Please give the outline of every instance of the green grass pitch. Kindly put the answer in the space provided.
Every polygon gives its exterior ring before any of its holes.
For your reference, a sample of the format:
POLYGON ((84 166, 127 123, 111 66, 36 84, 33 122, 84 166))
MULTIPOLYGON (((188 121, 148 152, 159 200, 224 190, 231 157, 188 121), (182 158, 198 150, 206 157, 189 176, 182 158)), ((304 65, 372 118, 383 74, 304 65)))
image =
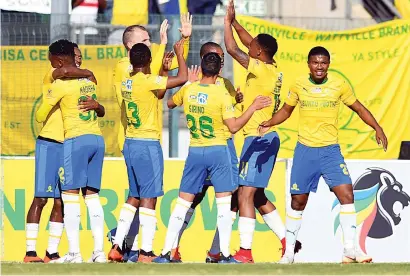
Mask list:
POLYGON ((254 264, 170 264, 117 264, 113 263, 101 264, 34 264, 12 263, 1 263, 1 275, 76 275, 208 275, 312 275, 410 275, 410 263, 402 264, 387 263, 383 264, 350 264, 346 265, 338 264, 303 264, 283 265, 266 263, 254 264))

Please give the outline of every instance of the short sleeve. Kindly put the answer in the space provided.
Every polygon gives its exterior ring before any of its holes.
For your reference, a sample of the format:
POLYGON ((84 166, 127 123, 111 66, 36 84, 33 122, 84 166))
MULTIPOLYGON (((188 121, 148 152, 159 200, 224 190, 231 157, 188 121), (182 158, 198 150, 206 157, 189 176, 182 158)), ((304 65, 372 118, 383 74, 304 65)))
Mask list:
POLYGON ((226 93, 225 91, 224 96, 222 99, 222 112, 223 120, 225 120, 236 117, 235 116, 235 111, 233 106, 232 103, 230 94, 227 91, 226 93))
POLYGON ((228 92, 231 98, 231 101, 234 106, 236 104, 236 100, 235 98, 237 93, 232 83, 228 79, 224 78, 223 77, 224 86, 225 88, 228 92))
POLYGON ((299 100, 298 93, 297 94, 298 89, 296 85, 297 84, 293 84, 289 89, 287 97, 285 101, 285 103, 291 106, 296 106, 299 100))
POLYGON ((65 90, 63 86, 64 86, 62 81, 58 81, 53 83, 43 97, 43 101, 53 106, 57 104, 65 94, 65 90))
POLYGON ((266 64, 261 61, 256 59, 250 58, 248 68, 248 72, 253 74, 253 75, 261 77, 265 75, 263 74, 269 74, 271 73, 266 64))
POLYGON ((178 106, 179 106, 183 105, 183 101, 185 92, 186 91, 188 86, 186 85, 184 86, 178 91, 173 95, 172 99, 174 103, 178 106))
POLYGON ((357 100, 350 86, 350 85, 345 82, 344 82, 341 89, 341 100, 345 105, 350 106, 357 100))
POLYGON ((168 77, 161 76, 155 75, 150 75, 148 80, 150 88, 148 89, 151 90, 159 90, 166 89, 168 78, 168 77))
POLYGON ((56 69, 53 68, 49 70, 45 76, 43 80, 43 85, 50 85, 54 80, 52 75, 54 70, 56 69))

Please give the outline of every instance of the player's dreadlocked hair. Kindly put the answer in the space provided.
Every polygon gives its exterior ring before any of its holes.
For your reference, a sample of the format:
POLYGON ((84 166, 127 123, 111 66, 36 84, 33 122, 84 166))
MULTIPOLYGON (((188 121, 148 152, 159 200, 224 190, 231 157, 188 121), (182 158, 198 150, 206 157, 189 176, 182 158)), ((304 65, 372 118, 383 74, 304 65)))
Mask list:
POLYGON ((130 62, 133 66, 134 67, 138 68, 142 68, 148 65, 150 61, 151 57, 151 53, 149 47, 142 43, 138 43, 134 45, 130 51, 130 62))
POLYGON ((317 46, 313 48, 309 51, 308 57, 308 61, 312 56, 322 55, 328 57, 330 61, 330 55, 329 51, 325 48, 321 46, 317 46))
POLYGON ((278 49, 278 45, 276 39, 270 35, 268 34, 259 34, 257 37, 258 44, 260 45, 262 49, 266 52, 269 57, 269 58, 273 58, 276 53, 278 49))
POLYGON ((201 46, 200 53, 200 57, 202 58, 205 54, 205 53, 209 51, 209 49, 214 48, 220 48, 222 51, 222 47, 218 44, 214 42, 207 42, 201 46))
POLYGON ((62 56, 70 56, 74 57, 74 47, 73 43, 65 39, 61 39, 52 43, 49 47, 49 53, 50 51, 51 55, 62 56))
POLYGON ((219 55, 215 53, 207 53, 203 58, 201 62, 201 64, 202 74, 207 77, 211 77, 219 74, 221 67, 221 59, 219 55))
POLYGON ((128 26, 124 31, 122 38, 123 44, 127 49, 127 50, 131 50, 127 48, 127 44, 129 41, 132 34, 135 30, 140 30, 148 32, 148 30, 144 27, 140 25, 130 25, 132 26, 128 26))

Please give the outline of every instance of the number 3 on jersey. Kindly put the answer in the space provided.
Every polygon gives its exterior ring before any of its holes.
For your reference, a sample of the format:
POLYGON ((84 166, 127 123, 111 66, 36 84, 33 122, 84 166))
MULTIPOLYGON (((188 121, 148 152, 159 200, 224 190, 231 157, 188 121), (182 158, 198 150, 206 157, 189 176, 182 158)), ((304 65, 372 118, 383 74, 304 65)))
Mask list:
MULTIPOLYGON (((199 123, 199 128, 201 136, 207 139, 210 139, 215 138, 213 124, 212 126, 213 121, 211 117, 206 116, 202 116, 198 119, 199 123)), ((196 132, 198 132, 197 124, 195 119, 192 115, 188 114, 186 116, 192 139, 200 139, 200 135, 196 132)))
POLYGON ((135 129, 136 128, 139 128, 141 125, 141 121, 139 115, 139 110, 137 104, 133 102, 129 102, 127 106, 128 111, 132 112, 131 113, 131 117, 133 118, 130 118, 130 116, 127 116, 128 125, 133 125, 135 129))
MULTIPOLYGON (((97 118, 96 112, 94 110, 90 110, 88 111, 79 113, 79 118, 82 120, 87 121, 92 120, 96 120, 97 118)), ((87 96, 83 95, 85 96, 81 96, 78 100, 79 103, 83 101, 87 101, 87 96)), ((97 98, 96 94, 92 94, 91 98, 94 100, 98 99, 97 98)))

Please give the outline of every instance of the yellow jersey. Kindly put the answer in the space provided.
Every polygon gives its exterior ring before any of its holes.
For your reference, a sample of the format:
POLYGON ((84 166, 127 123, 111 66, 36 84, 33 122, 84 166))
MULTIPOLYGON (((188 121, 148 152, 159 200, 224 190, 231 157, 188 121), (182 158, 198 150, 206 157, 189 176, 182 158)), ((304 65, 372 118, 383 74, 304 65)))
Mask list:
MULTIPOLYGON (((60 108, 58 104, 53 107, 53 108, 50 112, 45 122, 44 123, 39 135, 40 136, 62 142, 64 141, 64 130, 62 116, 60 108)), ((43 80, 42 90, 42 94, 43 102, 48 92, 54 80, 52 74, 55 69, 51 68, 45 76, 43 80)))
MULTIPOLYGON (((121 83, 124 77, 127 77, 132 71, 132 66, 128 56, 119 60, 116 65, 113 72, 113 76, 114 90, 116 94, 117 101, 120 107, 121 116, 118 137, 118 142, 120 150, 122 151, 125 139, 125 133, 127 126, 125 114, 125 109, 122 103, 123 102, 121 88, 121 83)), ((150 67, 152 75, 158 75, 162 67, 163 63, 163 59, 165 52, 166 44, 157 44, 153 43, 151 47, 151 51, 153 58, 152 62, 150 67)), ((188 55, 189 49, 189 40, 188 38, 184 45, 184 58, 186 59, 188 55)), ((172 61, 171 70, 178 68, 178 63, 176 57, 172 61)), ((162 101, 158 101, 159 108, 159 112, 162 112, 162 101)), ((157 122, 159 129, 160 124, 157 122)))
POLYGON ((51 86, 44 100, 45 100, 40 108, 37 112, 37 118, 41 118, 59 103, 62 115, 64 128, 64 135, 65 139, 71 138, 87 134, 102 135, 98 122, 96 113, 94 110, 85 112, 80 112, 78 108, 78 104, 80 100, 86 100, 88 95, 94 99, 97 99, 96 93, 97 87, 93 82, 85 78, 81 79, 61 80, 56 80, 51 86))
MULTIPOLYGON (((244 99, 243 106, 245 111, 250 106, 258 95, 271 97, 272 101, 272 105, 261 110, 255 112, 247 124, 244 126, 243 131, 245 136, 259 136, 258 128, 261 123, 270 119, 274 113, 278 110, 280 101, 276 88, 278 76, 276 64, 266 64, 256 59, 250 58, 249 63, 245 89, 244 92, 244 99)), ((275 131, 275 128, 271 128, 269 132, 275 131)))
MULTIPOLYGON (((215 84, 223 86, 228 92, 231 98, 232 105, 234 106, 236 105, 236 101, 235 97, 236 95, 236 91, 232 83, 227 79, 222 77, 218 77, 215 84)), ((225 127, 225 133, 226 139, 230 139, 232 137, 232 133, 231 133, 226 125, 224 125, 225 127)))
POLYGON ((155 75, 144 74, 140 72, 132 76, 123 79, 121 88, 124 104, 127 121, 126 138, 159 139, 161 134, 158 125, 158 99, 155 90, 161 90, 166 88, 168 78, 155 75))
POLYGON ((300 113, 299 118, 298 141, 306 146, 315 147, 322 147, 338 143, 338 126, 337 128, 339 107, 341 102, 348 106, 352 105, 357 100, 349 84, 345 81, 333 75, 328 75, 326 81, 321 84, 314 83, 309 76, 305 76, 298 78, 294 84, 290 88, 286 102, 287 105, 296 106, 299 102, 299 109, 300 113))
POLYGON ((187 124, 191 135, 190 146, 195 147, 201 147, 221 145, 227 145, 226 128, 224 120, 235 117, 234 110, 232 103, 231 97, 227 90, 223 86, 214 84, 206 85, 196 82, 191 84, 183 86, 178 92, 174 94, 173 99, 174 103, 178 106, 184 105, 184 112, 186 116, 187 124))

